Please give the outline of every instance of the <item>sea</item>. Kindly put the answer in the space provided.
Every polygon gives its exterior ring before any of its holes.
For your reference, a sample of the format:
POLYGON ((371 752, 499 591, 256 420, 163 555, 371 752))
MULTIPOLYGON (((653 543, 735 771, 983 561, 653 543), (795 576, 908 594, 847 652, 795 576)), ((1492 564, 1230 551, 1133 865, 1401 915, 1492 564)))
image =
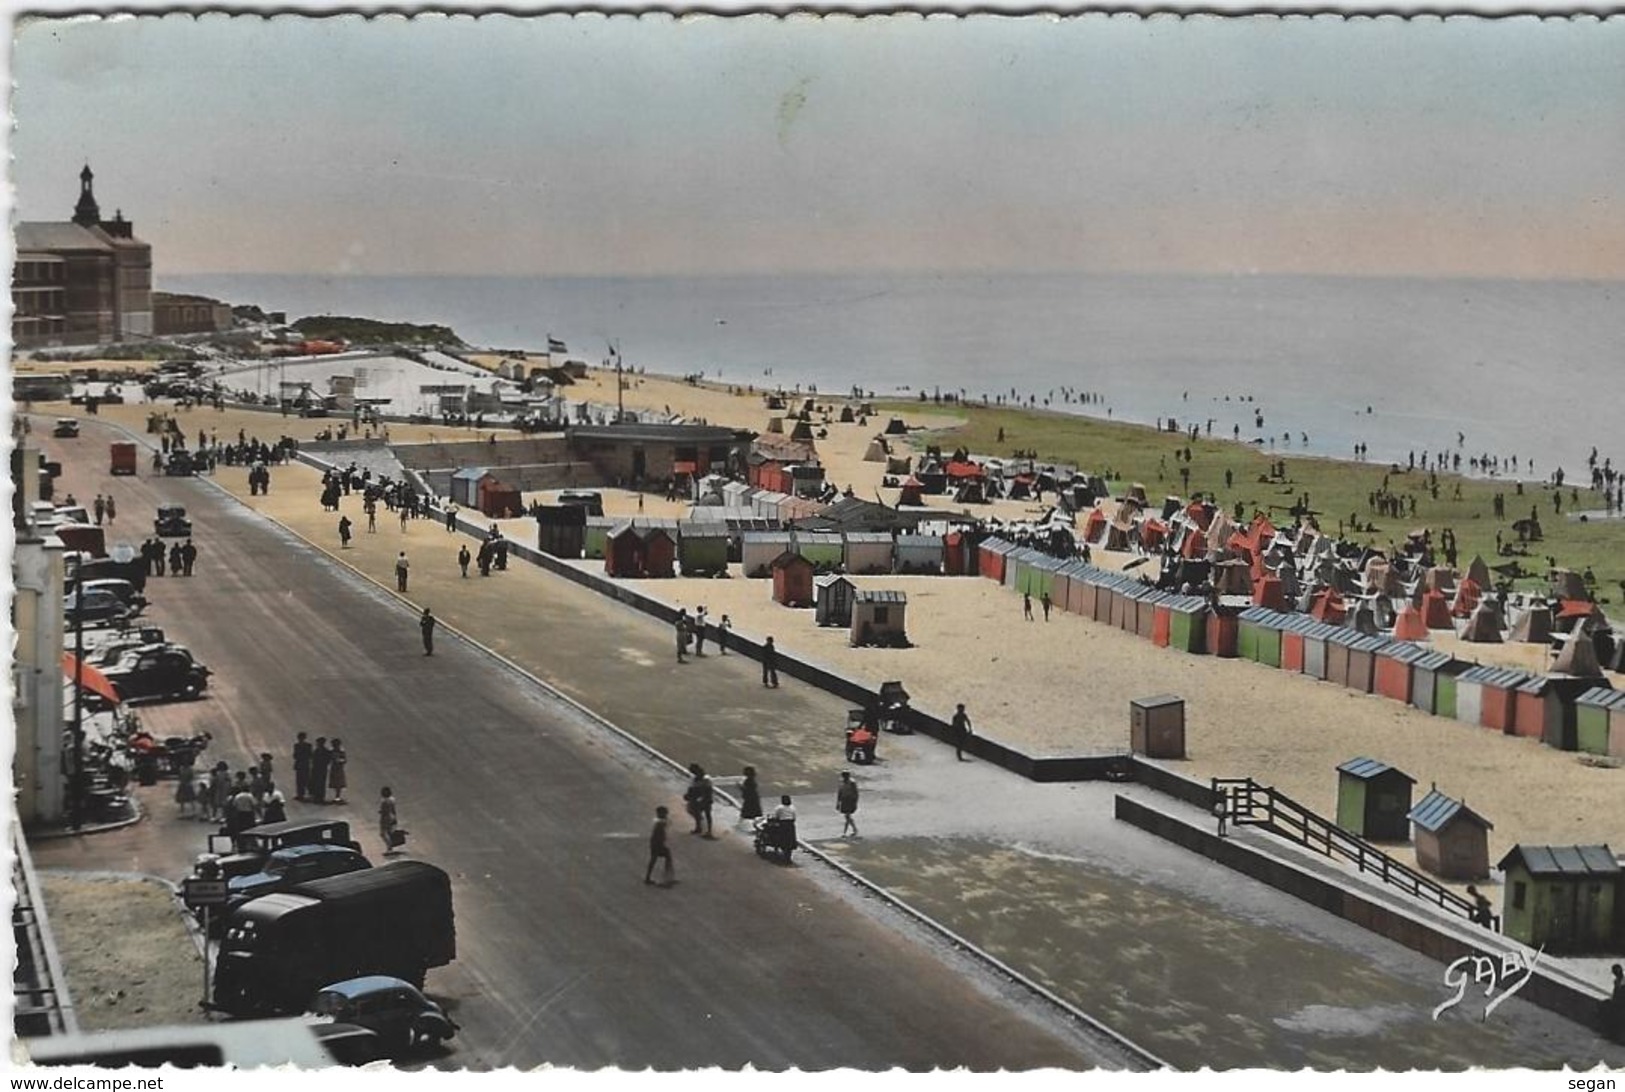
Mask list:
POLYGON ((178 275, 159 286, 300 316, 330 314, 448 325, 471 346, 542 351, 551 337, 566 343, 569 357, 601 364, 616 347, 626 367, 743 385, 840 393, 858 389, 880 397, 949 394, 1149 424, 1166 419, 1283 454, 1351 458, 1358 443, 1375 462, 1444 451, 1497 457, 1503 476, 1543 481, 1561 466, 1569 482, 1584 481, 1589 451, 1625 467, 1625 282, 1252 275, 914 274, 604 277, 600 278, 262 275, 178 275))

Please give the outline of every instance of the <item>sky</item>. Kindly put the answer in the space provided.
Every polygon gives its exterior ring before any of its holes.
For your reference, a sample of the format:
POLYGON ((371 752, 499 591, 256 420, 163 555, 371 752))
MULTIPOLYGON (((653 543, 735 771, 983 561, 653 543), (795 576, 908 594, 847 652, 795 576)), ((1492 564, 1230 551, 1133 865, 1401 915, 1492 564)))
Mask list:
POLYGON ((615 275, 895 271, 1232 272, 1625 279, 1625 20, 1072 17, 673 18, 666 16, 335 18, 148 15, 111 20, 40 19, 14 30, 12 180, 18 219, 68 219, 88 160, 105 217, 122 209, 168 273, 615 275))

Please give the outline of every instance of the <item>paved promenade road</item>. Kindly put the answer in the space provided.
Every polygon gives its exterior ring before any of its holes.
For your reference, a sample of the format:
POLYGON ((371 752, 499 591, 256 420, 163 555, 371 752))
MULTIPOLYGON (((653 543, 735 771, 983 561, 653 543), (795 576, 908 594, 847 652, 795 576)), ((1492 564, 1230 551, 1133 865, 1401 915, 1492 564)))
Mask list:
MULTIPOLYGON (((204 702, 150 708, 147 723, 161 732, 192 725, 215 732, 213 755, 241 765, 248 754, 271 749, 284 772, 294 730, 343 738, 351 757, 351 803, 326 813, 351 816, 368 854, 379 860, 374 804, 382 784, 395 788, 414 856, 437 863, 454 875, 460 958, 430 975, 430 992, 447 1003, 465 1029, 442 1064, 480 1068, 547 1063, 576 1067, 933 1068, 1082 1068, 1120 1064, 1014 991, 816 867, 781 869, 758 860, 738 835, 691 838, 679 813, 672 826, 679 881, 671 890, 643 884, 646 833, 657 802, 678 807, 681 781, 674 773, 476 649, 443 633, 432 658, 422 654, 414 610, 198 480, 106 478, 107 430, 88 421, 82 439, 45 445, 65 462, 63 484, 86 503, 99 490, 116 495, 120 517, 110 539, 143 540, 158 501, 184 502, 193 517, 201 555, 195 577, 150 580, 151 615, 217 672, 204 702)), ((200 847, 203 825, 175 820, 162 785, 144 797, 153 815, 128 831, 39 844, 40 866, 137 868, 174 877, 200 847)))

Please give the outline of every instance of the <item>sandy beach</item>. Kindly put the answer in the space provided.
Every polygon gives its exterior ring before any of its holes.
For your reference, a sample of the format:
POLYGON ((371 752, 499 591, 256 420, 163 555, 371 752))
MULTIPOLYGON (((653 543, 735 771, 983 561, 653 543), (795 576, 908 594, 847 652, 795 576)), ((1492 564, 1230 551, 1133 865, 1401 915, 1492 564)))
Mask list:
MULTIPOLYGON (((911 650, 851 649, 844 630, 817 628, 811 610, 783 608, 772 601, 769 580, 734 578, 633 581, 639 591, 692 608, 704 603, 713 621, 726 612, 740 633, 774 636, 781 647, 875 685, 890 679, 902 679, 920 707, 943 716, 964 700, 978 731, 1036 755, 1059 755, 1127 749, 1130 700, 1170 692, 1186 699, 1188 760, 1168 765, 1190 777, 1245 776, 1273 786, 1326 816, 1334 815, 1338 764, 1362 755, 1387 762, 1416 779, 1415 801, 1433 787, 1467 802, 1495 825, 1489 839, 1492 862, 1518 844, 1625 843, 1625 769, 1586 764, 1578 755, 1417 711, 1400 703, 1252 663, 1181 654, 1098 623, 1056 610, 1049 622, 1023 620, 1020 597, 984 578, 859 577, 859 586, 906 591, 911 650)), ((769 415, 760 393, 736 393, 641 375, 625 393, 626 403, 740 427, 764 429, 769 415)), ((834 424, 816 448, 835 484, 894 503, 897 492, 880 486, 884 465, 861 460, 868 441, 886 422, 872 419, 868 427, 834 424)), ((1439 634, 1436 646, 1468 659, 1535 668, 1545 654, 1542 645, 1469 645, 1439 634)), ((1036 505, 1009 501, 975 510, 1013 520, 1039 512, 1036 505)), ((935 407, 903 415, 910 426, 947 427, 952 419, 935 407)), ((615 377, 594 371, 585 383, 595 400, 613 400, 615 377)), ((635 495, 605 491, 606 512, 632 515, 635 495)), ((678 515, 682 507, 649 497, 645 515, 678 515)), ((1133 556, 1095 551, 1095 563, 1118 569, 1133 556)), ((534 528, 525 521, 511 521, 510 533, 534 542, 534 528)), ((935 506, 953 508, 950 498, 930 497, 935 506)), ((1409 846, 1395 855, 1413 861, 1409 846)))

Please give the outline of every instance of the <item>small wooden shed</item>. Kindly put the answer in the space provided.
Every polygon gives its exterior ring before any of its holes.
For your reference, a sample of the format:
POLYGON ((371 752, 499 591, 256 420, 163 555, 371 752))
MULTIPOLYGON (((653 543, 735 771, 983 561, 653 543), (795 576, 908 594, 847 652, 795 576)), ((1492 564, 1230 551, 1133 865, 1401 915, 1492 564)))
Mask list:
POLYGON ((582 554, 585 559, 602 560, 607 556, 607 546, 609 535, 617 522, 611 517, 603 517, 587 516, 585 520, 582 554))
POLYGON ((585 507, 576 505, 543 505, 537 510, 538 548, 555 557, 575 559, 582 557, 587 516, 585 507))
POLYGON ((788 607, 810 607, 814 605, 814 571, 811 563, 799 554, 786 549, 774 559, 770 566, 772 577, 772 597, 775 602, 788 607))
POLYGON ((659 526, 639 526, 628 522, 611 531, 608 539, 605 563, 606 572, 612 577, 633 578, 668 578, 675 575, 676 542, 671 533, 659 526))
POLYGON ((1619 903, 1622 869, 1608 845, 1560 846, 1531 846, 1518 844, 1497 865, 1505 875, 1502 930, 1506 937, 1553 954, 1617 954, 1623 941, 1616 909, 1619 903))
POLYGON ((460 506, 478 510, 480 505, 480 483, 488 478, 494 480, 494 476, 488 468, 474 467, 457 470, 451 475, 449 491, 452 501, 460 506))
MULTIPOLYGON (((1329 680, 1329 651, 1337 634, 1343 631, 1337 625, 1317 621, 1303 632, 1303 674, 1319 680, 1329 680)), ((1343 673, 1346 678, 1346 650, 1343 659, 1343 673)))
POLYGON ((782 554, 793 549, 792 536, 786 531, 755 531, 743 533, 741 543, 741 562, 745 577, 764 578, 771 576, 773 562, 782 554))
POLYGON ((855 647, 875 645, 890 647, 905 647, 908 643, 906 635, 906 594, 900 591, 863 589, 858 591, 853 604, 849 643, 855 647))
MULTIPOLYGON (((1532 677, 1530 673, 1515 669, 1502 668, 1485 677, 1481 683, 1480 723, 1485 727, 1513 735, 1517 729, 1516 691, 1532 677)), ((1538 738, 1538 727, 1534 734, 1538 738)))
POLYGON ((1014 543, 998 538, 989 538, 982 541, 980 548, 979 571, 984 577, 1003 584, 1008 556, 1015 548, 1014 543))
POLYGON ((1375 692, 1394 700, 1409 704, 1413 693, 1413 665, 1427 651, 1416 645, 1403 641, 1391 641, 1378 651, 1375 665, 1374 686, 1375 692))
POLYGON ((795 533, 795 550, 812 564, 816 573, 830 572, 839 569, 844 562, 845 547, 841 534, 833 532, 813 532, 801 531, 795 533))
POLYGON ((1362 757, 1345 762, 1338 767, 1337 824, 1344 829, 1372 841, 1408 841, 1413 778, 1390 766, 1374 759, 1362 757))
POLYGON ((690 521, 679 525, 678 542, 678 554, 683 576, 710 576, 726 573, 728 564, 729 536, 726 524, 690 521))
POLYGON ((1471 666, 1442 651, 1424 649, 1422 654, 1411 664, 1412 684, 1411 704, 1423 712, 1450 718, 1456 717, 1456 679, 1471 666))
POLYGON ((940 536, 916 534, 903 534, 896 538, 893 555, 895 572, 913 574, 941 574, 944 558, 944 543, 940 536))
POLYGON ((1455 718, 1465 723, 1476 726, 1482 726, 1483 688, 1484 681, 1495 674, 1499 669, 1491 665, 1473 665, 1457 676, 1455 683, 1455 718))
POLYGON ((855 584, 844 576, 837 574, 827 574, 814 577, 815 619, 816 625, 850 627, 853 603, 858 590, 855 584))
POLYGON ((1186 756, 1184 702, 1178 695, 1165 694, 1152 697, 1132 700, 1130 704, 1130 740, 1131 750, 1151 758, 1170 759, 1182 759, 1186 756))
POLYGON ((1348 661, 1345 685, 1351 689, 1366 693, 1373 693, 1375 686, 1375 668, 1378 655, 1390 643, 1387 638, 1379 636, 1361 635, 1348 645, 1348 661))
POLYGON ((1625 706, 1625 691, 1614 690, 1606 685, 1595 685, 1576 698, 1576 746, 1578 750, 1592 754, 1625 756, 1625 718, 1625 706))
POLYGON ((1303 672, 1304 658, 1304 634, 1312 627, 1317 624, 1311 615, 1301 613, 1286 614, 1281 629, 1281 669, 1288 672, 1298 674, 1303 672))
POLYGON ((485 516, 496 519, 521 517, 524 513, 523 495, 517 487, 501 482, 492 475, 479 479, 477 509, 485 516))
POLYGON ((1341 686, 1349 686, 1350 647, 1364 636, 1357 631, 1344 627, 1339 627, 1326 640, 1326 680, 1341 686))
POLYGON ((1222 605, 1210 610, 1207 616, 1206 646, 1210 654, 1222 658, 1235 658, 1237 653, 1238 619, 1239 611, 1222 605))
MULTIPOLYGON (((1157 608, 1169 598, 1169 593, 1153 588, 1143 590, 1138 599, 1135 631, 1139 637, 1156 643, 1157 617, 1157 608)), ((1165 644, 1167 629, 1167 619, 1165 614, 1163 631, 1165 644)))
POLYGON ((846 571, 850 574, 887 574, 893 571, 893 537, 887 532, 846 532, 843 541, 843 555, 846 571))
POLYGON ((1166 603, 1169 615, 1168 647, 1191 654, 1203 654, 1206 650, 1207 621, 1209 606, 1205 600, 1197 596, 1182 596, 1174 596, 1166 603))
POLYGON ((1493 825, 1460 802, 1441 793, 1434 787, 1410 812, 1409 817, 1414 827, 1414 842, 1417 861, 1423 870, 1452 882, 1473 882, 1489 877, 1488 834, 1493 825))
POLYGON ((979 552, 976 548, 977 540, 976 533, 956 529, 943 536, 944 558, 944 574, 952 576, 975 575, 979 552))
POLYGON ((1240 658, 1274 667, 1281 667, 1282 626, 1288 621, 1279 611, 1263 606, 1252 606, 1239 614, 1237 651, 1240 658))
POLYGON ((1547 746, 1566 751, 1578 750, 1578 699, 1597 685, 1599 678, 1585 678, 1560 674, 1533 676, 1517 688, 1515 730, 1518 735, 1541 739, 1547 746))

